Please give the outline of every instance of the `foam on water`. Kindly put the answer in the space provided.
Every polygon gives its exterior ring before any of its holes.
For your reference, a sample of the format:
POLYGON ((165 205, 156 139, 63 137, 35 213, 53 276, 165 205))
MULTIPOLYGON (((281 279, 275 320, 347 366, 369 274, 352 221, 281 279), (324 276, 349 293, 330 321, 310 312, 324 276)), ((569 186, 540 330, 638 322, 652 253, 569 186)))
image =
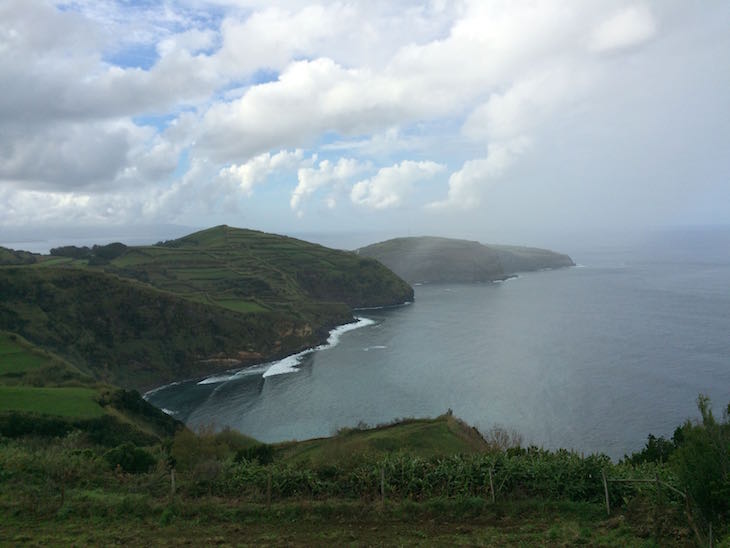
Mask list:
POLYGON ((177 381, 170 383, 150 390, 144 393, 142 397, 146 401, 154 394, 167 388, 181 384, 182 381, 177 381))
POLYGON ((369 318, 357 317, 355 322, 339 326, 330 331, 327 341, 325 344, 300 352, 273 363, 263 374, 264 378, 276 375, 298 372, 298 367, 303 357, 313 352, 330 348, 338 344, 342 334, 363 327, 377 323, 369 318))
POLYGON ((375 345, 373 346, 366 347, 362 350, 367 351, 381 349, 385 349, 388 347, 384 345, 375 345))
POLYGON ((254 375, 257 375, 267 370, 270 365, 266 364, 233 371, 223 375, 215 375, 205 378, 196 384, 201 385, 223 383, 243 377, 254 375))

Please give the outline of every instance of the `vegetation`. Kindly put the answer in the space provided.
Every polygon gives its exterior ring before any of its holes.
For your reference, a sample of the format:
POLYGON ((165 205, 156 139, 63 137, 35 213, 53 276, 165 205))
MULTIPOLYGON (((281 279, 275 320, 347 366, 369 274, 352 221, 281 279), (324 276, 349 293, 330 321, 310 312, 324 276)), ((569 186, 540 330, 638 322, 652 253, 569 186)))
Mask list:
POLYGON ((10 387, 0 386, 0 412, 13 410, 80 418, 86 418, 97 417, 103 415, 103 410, 95 400, 96 391, 88 388, 68 388, 58 387, 46 388, 14 386, 10 387))
POLYGON ((171 533, 188 542, 242 542, 277 544, 340 543, 461 543, 647 545, 688 545, 693 540, 677 496, 668 491, 660 498, 644 484, 623 484, 611 489, 612 515, 605 516, 601 471, 612 477, 653 477, 655 473, 674 486, 681 485, 665 464, 614 464, 603 455, 584 457, 572 452, 513 447, 502 451, 477 443, 473 429, 447 415, 431 420, 409 420, 372 429, 350 429, 331 439, 303 442, 303 451, 290 444, 264 445, 234 432, 205 429, 198 435, 181 430, 172 441, 145 447, 126 442, 110 449, 97 446, 85 433, 71 433, 52 442, 38 443, 33 437, 0 442, 0 518, 5 525, 0 542, 42 542, 47 539, 97 542, 161 542, 171 533), (337 444, 350 447, 365 446, 371 449, 347 456, 331 451, 337 444), (437 432, 445 447, 440 455, 423 440, 437 432), (169 468, 176 468, 174 494, 169 468), (26 525, 31 518, 34 524, 32 531, 26 525))
POLYGON ((410 283, 423 282, 484 282, 504 279, 518 272, 538 270, 545 268, 556 268, 575 265, 569 256, 542 249, 511 246, 484 245, 474 241, 429 237, 410 237, 393 239, 361 248, 356 252, 361 256, 373 257, 410 283))
POLYGON ((39 256, 26 251, 18 251, 2 247, 0 247, 0 266, 9 265, 19 265, 32 264, 36 262, 39 256))
POLYGON ((53 258, 0 250, 0 346, 0 544, 37 543, 162 543, 177 534, 194 543, 245 542, 271 544, 404 543, 658 545, 706 544, 709 532, 730 543, 730 405, 717 420, 706 397, 698 399, 701 420, 680 425, 670 440, 650 435, 644 449, 613 464, 608 457, 522 446, 520 436, 497 428, 482 435, 448 413, 435 419, 406 419, 390 425, 345 429, 332 438, 268 445, 228 429, 218 433, 213 426, 194 433, 144 400, 137 391, 117 387, 139 387, 292 352, 320 341, 331 326, 351 319, 351 307, 391 304, 412 298, 412 290, 375 261, 278 236, 217 226, 181 239, 140 248, 117 245, 56 249, 53 258), (608 492, 609 516, 603 506, 608 492))
POLYGON ((80 432, 98 446, 111 447, 129 441, 144 444, 159 443, 161 439, 174 435, 182 425, 142 399, 138 392, 123 390, 97 382, 66 361, 53 354, 38 348, 16 334, 0 332, 0 437, 17 438, 36 436, 47 438, 63 437, 74 431, 80 432))
POLYGON ((144 389, 172 381, 281 357, 321 343, 332 327, 352 320, 352 307, 391 305, 412 299, 412 288, 374 260, 281 236, 220 226, 155 246, 130 247, 117 243, 89 248, 66 247, 53 249, 53 254, 32 265, 0 268, 0 328, 17 333, 41 347, 52 350, 97 380, 129 388, 144 389))

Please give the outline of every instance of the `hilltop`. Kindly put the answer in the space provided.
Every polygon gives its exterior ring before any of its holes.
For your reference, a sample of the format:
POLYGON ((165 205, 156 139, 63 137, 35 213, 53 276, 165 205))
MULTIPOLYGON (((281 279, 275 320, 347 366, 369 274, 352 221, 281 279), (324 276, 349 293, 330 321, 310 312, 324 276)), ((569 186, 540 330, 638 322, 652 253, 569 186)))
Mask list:
POLYGON ((520 272, 574 266, 572 259, 566 255, 543 249, 526 247, 495 245, 486 245, 473 241, 435 237, 408 237, 393 239, 363 247, 356 251, 359 256, 375 258, 409 283, 429 282, 433 283, 444 282, 484 282, 504 279, 520 272))
MULTIPOLYGON (((324 342, 331 327, 353 321, 353 308, 395 305, 413 299, 413 289, 376 260, 291 238, 249 230, 220 226, 152 246, 129 246, 119 243, 89 248, 69 246, 52 250, 51 256, 34 256, 31 264, 0 267, 0 329, 19 334, 40 347, 54 351, 93 378, 128 388, 145 389, 164 383, 278 358, 324 342)), ((26 258, 10 254, 16 263, 26 258)))

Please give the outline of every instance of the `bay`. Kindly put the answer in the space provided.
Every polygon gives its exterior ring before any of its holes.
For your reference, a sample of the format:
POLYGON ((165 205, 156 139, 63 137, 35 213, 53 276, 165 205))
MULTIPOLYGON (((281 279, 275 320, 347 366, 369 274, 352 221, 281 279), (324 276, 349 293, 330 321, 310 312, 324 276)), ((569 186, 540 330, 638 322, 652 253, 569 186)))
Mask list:
POLYGON ((569 252, 580 267, 524 274, 502 283, 417 285, 413 304, 393 309, 361 311, 359 315, 373 320, 373 324, 341 334, 338 345, 303 355, 297 372, 263 377, 270 363, 198 384, 200 379, 180 382, 148 394, 148 400, 195 428, 203 425, 230 426, 265 442, 326 436, 359 423, 380 424, 399 418, 436 416, 448 410, 484 431, 496 425, 520 432, 526 442, 553 449, 562 447, 588 453, 601 451, 616 459, 643 446, 648 433, 670 436, 677 425, 697 415, 695 403, 699 392, 711 396, 719 415, 730 399, 730 236, 726 230, 663 233, 647 241, 627 245, 577 246, 569 252))

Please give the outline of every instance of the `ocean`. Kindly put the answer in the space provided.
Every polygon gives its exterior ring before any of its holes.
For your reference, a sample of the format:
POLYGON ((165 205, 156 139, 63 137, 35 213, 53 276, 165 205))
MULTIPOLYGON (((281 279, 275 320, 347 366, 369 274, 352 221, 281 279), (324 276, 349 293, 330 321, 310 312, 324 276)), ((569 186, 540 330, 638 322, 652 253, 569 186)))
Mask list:
POLYGON ((149 401, 192 426, 231 427, 265 442, 328 436, 340 429, 364 423, 375 425, 406 417, 433 417, 449 410, 482 431, 498 426, 521 433, 524 443, 589 453, 600 452, 617 459, 644 446, 648 434, 670 436, 677 425, 697 417, 696 400, 700 393, 709 395, 719 416, 730 400, 730 231, 706 229, 663 232, 629 244, 576 245, 555 250, 570 253, 578 267, 529 273, 501 283, 418 285, 413 303, 392 309, 358 311, 359 324, 335 332, 328 344, 277 363, 265 364, 226 375, 182 381, 147 394, 149 401))

